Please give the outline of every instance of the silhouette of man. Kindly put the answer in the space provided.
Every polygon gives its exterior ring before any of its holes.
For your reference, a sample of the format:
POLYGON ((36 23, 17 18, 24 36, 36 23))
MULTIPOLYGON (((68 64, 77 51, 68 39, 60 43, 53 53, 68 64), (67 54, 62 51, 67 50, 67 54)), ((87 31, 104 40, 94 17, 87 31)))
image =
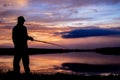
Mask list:
POLYGON ((21 58, 22 60, 25 72, 26 73, 30 73, 29 62, 29 58, 28 49, 27 40, 29 40, 33 41, 33 38, 28 36, 27 30, 25 26, 24 25, 25 20, 23 16, 19 16, 18 18, 18 22, 16 26, 13 28, 12 33, 12 37, 14 45, 15 51, 13 63, 13 68, 15 73, 20 73, 20 64, 19 66, 20 62, 21 58))

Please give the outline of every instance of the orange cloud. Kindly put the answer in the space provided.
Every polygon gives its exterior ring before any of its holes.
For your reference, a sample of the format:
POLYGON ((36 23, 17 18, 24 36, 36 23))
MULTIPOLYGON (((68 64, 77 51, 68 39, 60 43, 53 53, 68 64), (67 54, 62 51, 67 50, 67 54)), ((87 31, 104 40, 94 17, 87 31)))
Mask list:
POLYGON ((17 9, 22 8, 26 6, 27 6, 28 0, 1 0, 0 2, 2 5, 0 7, 1 8, 11 9, 9 8, 13 9, 17 9))

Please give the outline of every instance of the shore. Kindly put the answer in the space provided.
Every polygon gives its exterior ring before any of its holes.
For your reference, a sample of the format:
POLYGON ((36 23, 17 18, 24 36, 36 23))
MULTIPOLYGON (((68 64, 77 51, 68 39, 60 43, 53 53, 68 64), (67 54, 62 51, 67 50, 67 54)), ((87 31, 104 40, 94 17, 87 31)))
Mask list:
MULTIPOLYGON (((94 52, 106 55, 120 55, 120 47, 107 47, 105 48, 88 49, 53 49, 39 48, 29 48, 28 51, 30 55, 41 54, 52 54, 63 53, 76 52, 94 52)), ((0 55, 14 55, 15 52, 13 51, 15 51, 14 48, 0 48, 0 55)))

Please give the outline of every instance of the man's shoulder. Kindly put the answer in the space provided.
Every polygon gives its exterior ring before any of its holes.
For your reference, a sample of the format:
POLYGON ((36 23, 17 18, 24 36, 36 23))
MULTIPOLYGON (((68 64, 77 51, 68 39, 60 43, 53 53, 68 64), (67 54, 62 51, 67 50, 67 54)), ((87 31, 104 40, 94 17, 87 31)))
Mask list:
POLYGON ((15 27, 14 25, 13 30, 16 29, 16 25, 15 27))
POLYGON ((27 27, 23 25, 24 29, 25 28, 27 27))
POLYGON ((24 29, 27 29, 26 26, 23 26, 24 29))

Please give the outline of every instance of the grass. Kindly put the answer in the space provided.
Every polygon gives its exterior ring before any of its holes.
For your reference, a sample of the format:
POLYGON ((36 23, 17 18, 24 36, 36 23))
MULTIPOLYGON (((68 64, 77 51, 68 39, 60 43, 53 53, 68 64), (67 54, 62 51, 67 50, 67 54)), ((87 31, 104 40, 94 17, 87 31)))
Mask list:
POLYGON ((58 73, 54 74, 42 74, 36 73, 26 74, 22 73, 18 74, 15 74, 11 71, 7 71, 9 72, 0 72, 0 80, 120 80, 120 75, 114 75, 112 74, 107 76, 93 75, 89 76, 83 75, 69 74, 58 73))

